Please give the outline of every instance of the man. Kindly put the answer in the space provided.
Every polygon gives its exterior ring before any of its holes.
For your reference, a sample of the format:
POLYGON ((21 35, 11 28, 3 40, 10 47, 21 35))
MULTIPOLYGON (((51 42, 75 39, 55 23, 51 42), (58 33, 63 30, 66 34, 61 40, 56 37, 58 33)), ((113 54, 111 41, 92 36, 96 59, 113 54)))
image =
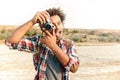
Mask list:
POLYGON ((33 60, 35 68, 36 72, 37 70, 37 75, 36 75, 34 80, 69 80, 69 71, 74 72, 76 72, 79 66, 79 61, 78 56, 77 56, 75 47, 73 43, 73 41, 63 39, 62 37, 63 29, 63 21, 65 20, 65 16, 63 12, 59 9, 61 8, 53 8, 45 11, 39 12, 37 12, 35 16, 30 20, 16 29, 13 33, 5 42, 9 47, 13 49, 17 49, 21 51, 25 51, 33 53, 33 60), (41 29, 44 33, 44 35, 40 36, 36 36, 29 38, 23 38, 24 34, 30 29, 31 29, 32 26, 36 24, 37 23, 38 23, 41 29), (50 21, 54 25, 55 29, 53 28, 50 29, 50 30, 46 28, 44 24, 50 21))

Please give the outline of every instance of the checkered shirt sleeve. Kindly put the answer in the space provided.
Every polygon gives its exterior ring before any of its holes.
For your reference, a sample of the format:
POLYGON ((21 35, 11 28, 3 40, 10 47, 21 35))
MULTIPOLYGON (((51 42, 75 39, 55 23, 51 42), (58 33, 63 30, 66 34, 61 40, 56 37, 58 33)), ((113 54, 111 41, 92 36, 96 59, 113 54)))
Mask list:
POLYGON ((74 46, 74 41, 69 40, 71 41, 63 40, 62 39, 62 43, 61 41, 63 51, 69 56, 69 61, 67 66, 65 66, 66 71, 68 71, 69 73, 71 66, 77 65, 75 64, 79 64, 79 60, 78 56, 75 45, 74 46))
POLYGON ((40 36, 35 36, 31 38, 24 38, 21 40, 20 40, 18 44, 5 42, 6 45, 11 49, 18 49, 20 51, 24 51, 33 53, 31 52, 37 52, 38 42, 40 41, 38 41, 40 36))

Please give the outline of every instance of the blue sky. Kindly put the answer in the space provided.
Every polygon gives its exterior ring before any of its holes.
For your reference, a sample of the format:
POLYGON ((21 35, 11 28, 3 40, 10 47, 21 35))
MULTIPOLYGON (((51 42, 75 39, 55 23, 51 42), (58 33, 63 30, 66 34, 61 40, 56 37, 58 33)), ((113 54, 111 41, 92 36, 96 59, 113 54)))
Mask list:
POLYGON ((61 8, 66 14, 66 19, 64 27, 74 28, 78 28, 89 29, 98 28, 103 29, 101 28, 110 29, 120 29, 120 4, 119 6, 120 2, 119 0, 1 0, 0 3, 0 25, 21 25, 26 22, 33 17, 36 12, 39 11, 44 11, 42 10, 54 7, 61 7, 61 8))

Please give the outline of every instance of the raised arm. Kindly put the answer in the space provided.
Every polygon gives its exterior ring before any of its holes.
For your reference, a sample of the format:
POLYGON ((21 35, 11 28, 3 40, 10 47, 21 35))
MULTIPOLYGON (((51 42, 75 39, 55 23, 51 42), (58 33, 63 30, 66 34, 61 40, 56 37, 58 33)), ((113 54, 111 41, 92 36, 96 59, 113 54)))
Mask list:
POLYGON ((5 40, 10 43, 18 43, 22 38, 27 31, 34 25, 32 21, 32 20, 29 21, 19 27, 14 31, 10 37, 7 38, 9 39, 5 40))
POLYGON ((22 39, 25 34, 26 33, 27 33, 30 28, 31 30, 31 28, 34 24, 39 23, 39 25, 40 25, 46 22, 46 20, 48 13, 44 11, 45 12, 37 12, 35 16, 30 20, 19 27, 13 32, 11 36, 9 36, 6 40, 6 42, 13 43, 17 43, 22 39))

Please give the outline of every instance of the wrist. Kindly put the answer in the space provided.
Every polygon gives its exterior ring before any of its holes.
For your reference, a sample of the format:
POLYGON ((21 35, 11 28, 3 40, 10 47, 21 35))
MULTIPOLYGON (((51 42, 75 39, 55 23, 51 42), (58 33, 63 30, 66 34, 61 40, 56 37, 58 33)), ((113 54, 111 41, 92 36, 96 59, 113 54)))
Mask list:
POLYGON ((57 44, 52 44, 50 47, 50 49, 54 51, 57 47, 57 44))
POLYGON ((36 24, 36 21, 33 19, 30 20, 30 21, 33 25, 36 24))

